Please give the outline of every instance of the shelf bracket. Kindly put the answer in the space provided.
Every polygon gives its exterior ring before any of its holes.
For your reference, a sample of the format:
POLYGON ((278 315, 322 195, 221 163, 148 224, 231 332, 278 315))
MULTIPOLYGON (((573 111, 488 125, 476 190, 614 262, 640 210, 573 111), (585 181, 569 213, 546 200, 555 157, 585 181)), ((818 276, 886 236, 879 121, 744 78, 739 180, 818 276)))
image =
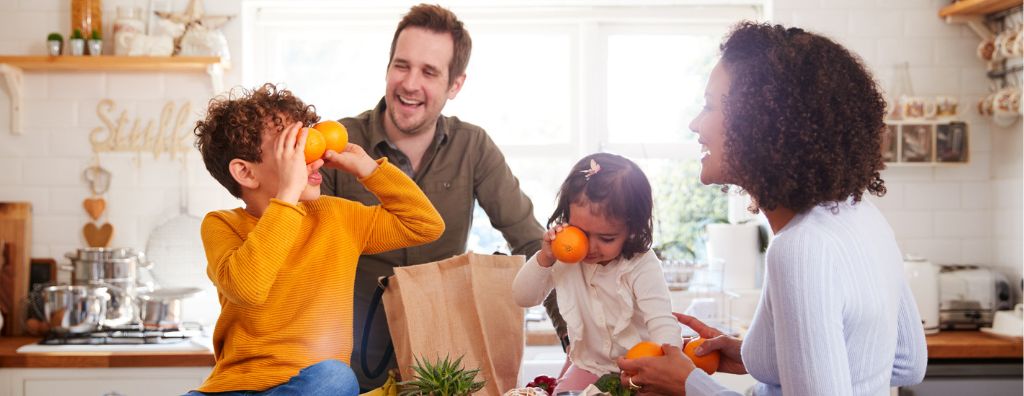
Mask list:
POLYGON ((950 24, 965 24, 983 40, 994 37, 994 35, 987 27, 984 23, 982 16, 950 16, 946 18, 946 22, 950 24))
POLYGON ((216 95, 223 91, 223 75, 224 69, 221 63, 215 63, 207 66, 207 73, 210 77, 211 81, 211 87, 213 91, 213 95, 216 95))
POLYGON ((23 135, 22 126, 22 114, 23 100, 22 96, 23 78, 23 73, 22 69, 8 64, 0 64, 0 74, 3 74, 5 85, 9 95, 10 103, 11 130, 12 134, 23 135))

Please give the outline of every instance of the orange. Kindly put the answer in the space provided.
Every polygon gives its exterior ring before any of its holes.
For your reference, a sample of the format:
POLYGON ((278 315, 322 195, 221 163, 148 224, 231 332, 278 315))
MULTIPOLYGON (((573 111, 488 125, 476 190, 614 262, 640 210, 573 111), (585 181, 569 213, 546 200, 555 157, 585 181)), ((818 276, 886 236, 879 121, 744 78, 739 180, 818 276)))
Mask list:
POLYGON ((688 342, 682 351, 694 362, 694 364, 699 368, 705 371, 710 375, 717 371, 720 362, 721 354, 717 350, 709 354, 702 356, 697 356, 695 352, 696 349, 707 340, 703 338, 698 338, 688 342))
POLYGON ((308 129, 305 147, 304 150, 305 162, 308 164, 313 162, 321 158, 326 150, 326 142, 322 133, 316 129, 312 128, 306 128, 308 129))
POLYGON ((664 353, 660 344, 648 341, 641 341, 634 346, 626 353, 625 357, 628 359, 634 359, 642 357, 648 357, 663 356, 664 353))
POLYGON ((339 122, 332 120, 326 120, 315 124, 313 128, 321 132, 326 142, 326 149, 335 151, 336 152, 343 152, 348 142, 348 133, 346 128, 339 122))
POLYGON ((569 225, 564 227, 561 231, 557 233, 551 244, 552 253, 557 260, 569 264, 578 263, 586 256, 589 246, 588 238, 582 230, 574 226, 569 225))

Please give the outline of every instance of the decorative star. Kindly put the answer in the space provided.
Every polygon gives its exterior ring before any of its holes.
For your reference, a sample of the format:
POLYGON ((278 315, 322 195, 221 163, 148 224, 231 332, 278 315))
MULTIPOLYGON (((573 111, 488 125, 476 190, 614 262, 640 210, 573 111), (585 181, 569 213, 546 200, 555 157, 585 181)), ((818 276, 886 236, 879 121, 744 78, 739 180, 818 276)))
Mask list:
POLYGON ((221 27, 231 20, 235 16, 227 15, 205 15, 202 0, 190 0, 188 5, 185 11, 180 13, 173 13, 154 11, 157 16, 176 27, 173 31, 175 46, 175 55, 180 51, 180 40, 189 29, 199 29, 214 30, 221 27))

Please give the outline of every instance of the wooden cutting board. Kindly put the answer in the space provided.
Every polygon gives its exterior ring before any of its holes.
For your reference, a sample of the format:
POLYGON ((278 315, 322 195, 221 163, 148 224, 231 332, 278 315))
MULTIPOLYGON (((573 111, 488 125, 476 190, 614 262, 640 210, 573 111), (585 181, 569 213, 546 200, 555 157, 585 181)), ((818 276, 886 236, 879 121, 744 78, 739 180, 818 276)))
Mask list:
POLYGON ((3 295, 0 301, 8 304, 4 308, 4 320, 2 335, 7 336, 19 336, 25 333, 26 298, 28 294, 29 280, 29 269, 31 246, 32 209, 30 202, 0 202, 0 240, 4 240, 6 247, 6 253, 5 260, 0 260, 4 264, 0 271, 0 291, 3 295))

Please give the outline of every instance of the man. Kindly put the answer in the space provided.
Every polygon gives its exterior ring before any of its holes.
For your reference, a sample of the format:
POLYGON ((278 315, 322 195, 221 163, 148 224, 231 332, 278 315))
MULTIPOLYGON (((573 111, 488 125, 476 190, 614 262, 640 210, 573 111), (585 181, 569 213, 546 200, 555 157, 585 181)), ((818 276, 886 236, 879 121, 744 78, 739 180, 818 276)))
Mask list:
MULTIPOLYGON (((538 250, 544 230, 534 217, 532 202, 521 190, 501 152, 483 129, 454 117, 440 116, 447 101, 455 98, 464 84, 471 47, 471 40, 461 21, 450 11, 439 6, 421 4, 411 8, 398 25, 391 46, 391 56, 387 70, 385 95, 373 110, 340 121, 348 129, 351 143, 362 146, 373 158, 386 157, 411 177, 422 188, 444 219, 446 230, 440 239, 428 244, 360 258, 356 277, 354 317, 354 343, 351 364, 364 391, 380 386, 386 379, 387 368, 396 366, 384 311, 380 301, 379 277, 393 275, 393 267, 426 263, 448 258, 465 252, 473 215, 474 199, 485 210, 493 226, 502 233, 514 254, 530 256, 538 250)), ((376 198, 349 175, 335 170, 323 170, 322 193, 360 201, 367 204, 377 204, 376 198)), ((552 294, 549 305, 555 307, 552 294)))

